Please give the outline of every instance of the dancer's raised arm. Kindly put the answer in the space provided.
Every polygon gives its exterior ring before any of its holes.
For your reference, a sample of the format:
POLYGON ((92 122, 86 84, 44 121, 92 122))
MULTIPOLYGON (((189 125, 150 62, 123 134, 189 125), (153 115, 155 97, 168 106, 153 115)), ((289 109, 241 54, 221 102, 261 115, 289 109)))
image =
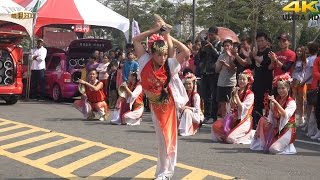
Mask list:
POLYGON ((176 55, 176 58, 179 63, 181 63, 187 60, 189 60, 189 58, 191 54, 190 50, 182 43, 176 39, 172 37, 171 37, 173 44, 176 46, 180 53, 176 55))

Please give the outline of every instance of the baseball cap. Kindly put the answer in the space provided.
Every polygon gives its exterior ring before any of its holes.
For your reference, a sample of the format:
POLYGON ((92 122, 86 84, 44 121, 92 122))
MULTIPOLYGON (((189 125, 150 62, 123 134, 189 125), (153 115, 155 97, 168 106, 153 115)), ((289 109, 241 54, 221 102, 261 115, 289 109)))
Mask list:
POLYGON ((211 33, 218 34, 218 28, 214 26, 212 28, 211 26, 208 30, 208 33, 211 33))
POLYGON ((284 33, 281 34, 281 35, 276 38, 279 40, 281 39, 286 40, 290 40, 290 38, 288 34, 284 33))

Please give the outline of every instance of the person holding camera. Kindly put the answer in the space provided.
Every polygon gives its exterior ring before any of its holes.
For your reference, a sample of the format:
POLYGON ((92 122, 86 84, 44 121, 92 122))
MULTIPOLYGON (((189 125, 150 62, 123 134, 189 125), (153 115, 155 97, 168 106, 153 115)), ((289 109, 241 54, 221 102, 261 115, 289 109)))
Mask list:
POLYGON ((202 41, 202 46, 200 52, 200 61, 201 59, 200 66, 201 72, 203 72, 201 79, 201 96, 204 101, 204 114, 205 118, 204 123, 206 123, 213 118, 214 122, 217 118, 218 107, 216 101, 217 85, 219 74, 215 72, 215 65, 218 59, 218 58, 222 51, 222 44, 218 35, 218 27, 210 27, 208 30, 207 39, 204 41, 202 41))

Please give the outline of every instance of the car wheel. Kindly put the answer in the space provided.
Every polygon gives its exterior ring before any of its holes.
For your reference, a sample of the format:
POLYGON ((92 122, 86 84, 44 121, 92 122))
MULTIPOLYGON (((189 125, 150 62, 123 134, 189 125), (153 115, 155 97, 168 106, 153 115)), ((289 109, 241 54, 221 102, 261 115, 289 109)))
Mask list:
POLYGON ((62 95, 60 87, 58 84, 56 84, 53 86, 52 93, 52 97, 54 101, 60 102, 62 99, 62 95))
POLYGON ((11 97, 5 98, 6 104, 11 105, 16 104, 18 100, 18 97, 12 96, 11 97))

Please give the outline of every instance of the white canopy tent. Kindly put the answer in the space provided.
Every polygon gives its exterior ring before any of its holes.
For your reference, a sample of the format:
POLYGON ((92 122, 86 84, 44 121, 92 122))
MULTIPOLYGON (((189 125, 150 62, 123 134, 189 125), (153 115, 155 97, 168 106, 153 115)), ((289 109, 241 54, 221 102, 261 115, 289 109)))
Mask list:
POLYGON ((7 28, 5 27, 11 28, 15 26, 11 23, 13 23, 17 24, 23 27, 30 36, 32 36, 33 32, 33 22, 32 13, 25 10, 25 8, 16 3, 11 0, 1 0, 0 3, 0 28, 7 28), (20 11, 20 15, 18 14, 20 11))

